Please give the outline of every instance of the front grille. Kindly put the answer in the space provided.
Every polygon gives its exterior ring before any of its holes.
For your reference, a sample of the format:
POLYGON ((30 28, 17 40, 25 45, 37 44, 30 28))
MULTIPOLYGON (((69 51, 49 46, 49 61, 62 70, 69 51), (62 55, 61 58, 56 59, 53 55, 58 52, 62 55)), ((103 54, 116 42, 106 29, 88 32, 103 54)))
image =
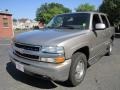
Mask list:
POLYGON ((39 60, 39 56, 33 55, 22 53, 19 52, 15 50, 14 54, 20 57, 21 57, 34 60, 39 60))
POLYGON ((40 47, 31 46, 22 44, 15 43, 14 45, 18 48, 19 48, 32 51, 39 51, 40 49, 40 47))

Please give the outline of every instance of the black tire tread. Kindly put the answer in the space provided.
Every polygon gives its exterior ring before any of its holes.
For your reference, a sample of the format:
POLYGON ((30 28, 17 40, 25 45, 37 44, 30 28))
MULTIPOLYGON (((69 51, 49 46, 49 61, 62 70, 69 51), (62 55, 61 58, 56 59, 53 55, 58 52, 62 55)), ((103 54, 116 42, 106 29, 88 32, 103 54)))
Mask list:
POLYGON ((72 62, 70 70, 69 79, 68 79, 71 86, 75 86, 82 82, 86 73, 87 65, 87 59, 85 54, 81 52, 77 52, 73 54, 72 58, 72 62), (77 64, 79 60, 77 59, 78 57, 84 61, 85 65, 85 71, 83 77, 78 81, 76 81, 73 75, 74 71, 74 69, 75 69, 77 64))

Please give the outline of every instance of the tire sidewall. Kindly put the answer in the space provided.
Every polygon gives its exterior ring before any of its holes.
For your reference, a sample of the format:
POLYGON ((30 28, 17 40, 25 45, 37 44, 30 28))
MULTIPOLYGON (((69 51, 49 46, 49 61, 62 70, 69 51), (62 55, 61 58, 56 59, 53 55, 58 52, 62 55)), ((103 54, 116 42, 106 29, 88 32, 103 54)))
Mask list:
POLYGON ((109 49, 113 49, 113 41, 111 41, 108 47, 109 47, 108 52, 106 55, 106 56, 110 56, 112 54, 112 50, 109 49))
POLYGON ((69 76, 69 80, 73 86, 75 86, 82 82, 85 76, 87 68, 87 60, 85 54, 84 54, 80 52, 76 52, 74 55, 73 53, 72 60, 69 76), (78 63, 81 59, 82 60, 84 64, 84 69, 83 76, 78 80, 76 80, 75 75, 76 67, 78 63))

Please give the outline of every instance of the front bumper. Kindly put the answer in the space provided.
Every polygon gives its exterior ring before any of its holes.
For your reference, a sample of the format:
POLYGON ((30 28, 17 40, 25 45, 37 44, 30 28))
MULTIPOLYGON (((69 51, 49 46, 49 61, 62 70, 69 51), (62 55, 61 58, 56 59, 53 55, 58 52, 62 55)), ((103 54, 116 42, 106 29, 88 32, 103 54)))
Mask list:
POLYGON ((12 53, 14 52, 9 52, 10 58, 10 59, 12 62, 12 63, 16 64, 14 63, 18 62, 24 66, 24 72, 32 72, 30 73, 41 75, 49 78, 53 80, 61 81, 65 81, 67 80, 69 76, 69 72, 71 64, 71 60, 70 59, 68 60, 64 60, 66 61, 60 64, 47 63, 36 61, 28 60, 17 56, 12 53))

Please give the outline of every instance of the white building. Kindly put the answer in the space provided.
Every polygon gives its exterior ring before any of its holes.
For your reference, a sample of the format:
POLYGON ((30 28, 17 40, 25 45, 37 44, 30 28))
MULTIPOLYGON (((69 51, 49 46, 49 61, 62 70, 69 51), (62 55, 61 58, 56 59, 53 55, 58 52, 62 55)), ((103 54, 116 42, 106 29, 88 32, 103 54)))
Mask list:
POLYGON ((13 28, 16 29, 32 29, 34 26, 38 26, 38 22, 28 19, 23 18, 21 19, 20 19, 13 23, 13 28))

